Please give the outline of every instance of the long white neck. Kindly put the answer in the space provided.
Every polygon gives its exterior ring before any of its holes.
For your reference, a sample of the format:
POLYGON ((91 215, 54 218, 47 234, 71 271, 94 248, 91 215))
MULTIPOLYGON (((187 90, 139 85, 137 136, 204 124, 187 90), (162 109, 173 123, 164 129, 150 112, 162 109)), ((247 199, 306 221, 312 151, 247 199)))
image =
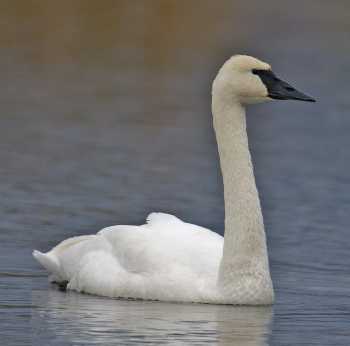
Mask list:
POLYGON ((262 213, 249 150, 246 126, 245 110, 239 102, 218 92, 214 88, 212 106, 214 125, 217 141, 224 186, 225 216, 225 229, 223 254, 221 262, 218 283, 224 287, 231 287, 244 278, 257 276, 263 278, 269 286, 270 278, 266 242, 262 213))

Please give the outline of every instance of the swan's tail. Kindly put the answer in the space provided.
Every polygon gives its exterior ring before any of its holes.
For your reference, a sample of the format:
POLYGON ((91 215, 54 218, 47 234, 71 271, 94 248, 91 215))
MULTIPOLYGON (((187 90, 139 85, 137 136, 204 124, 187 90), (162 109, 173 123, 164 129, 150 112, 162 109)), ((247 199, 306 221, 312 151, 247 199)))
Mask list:
POLYGON ((59 264, 57 260, 54 256, 49 253, 43 253, 37 250, 34 250, 32 254, 35 259, 48 271, 52 274, 57 275, 59 275, 60 269, 59 264))

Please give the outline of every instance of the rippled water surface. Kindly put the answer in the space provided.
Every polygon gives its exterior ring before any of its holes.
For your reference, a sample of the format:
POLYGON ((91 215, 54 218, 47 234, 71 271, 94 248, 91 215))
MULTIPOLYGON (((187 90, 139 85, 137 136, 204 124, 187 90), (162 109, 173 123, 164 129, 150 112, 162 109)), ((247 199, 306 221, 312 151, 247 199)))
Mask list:
POLYGON ((350 248, 349 225, 350 199, 349 157, 350 101, 349 97, 350 7, 348 1, 268 1, 190 1, 137 1, 72 2, 18 1, 0 4, 0 87, 0 192, 0 335, 2 345, 131 345, 135 344, 232 345, 350 345, 350 248), (276 302, 273 308, 216 306, 115 300, 58 291, 47 283, 47 275, 31 257, 32 248, 46 250, 68 236, 93 233, 111 224, 141 224, 149 211, 169 211, 187 221, 205 226, 222 234, 224 214, 221 178, 210 112, 210 84, 218 68, 228 56, 237 52, 255 55, 270 62, 277 74, 318 99, 316 104, 285 102, 260 105, 249 108, 248 126, 252 155, 265 218, 272 274, 276 292, 276 302))

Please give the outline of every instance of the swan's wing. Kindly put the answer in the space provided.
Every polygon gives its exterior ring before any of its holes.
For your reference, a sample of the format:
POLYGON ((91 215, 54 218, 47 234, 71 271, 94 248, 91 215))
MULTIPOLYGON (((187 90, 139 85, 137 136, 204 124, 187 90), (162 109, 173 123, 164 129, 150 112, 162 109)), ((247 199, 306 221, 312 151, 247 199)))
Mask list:
POLYGON ((159 298, 163 294, 170 294, 173 286, 184 288, 172 293, 183 292, 188 287, 193 287, 193 281, 200 287, 207 286, 208 281, 215 282, 219 264, 222 253, 223 238, 217 234, 201 227, 184 222, 172 215, 161 213, 152 213, 147 218, 147 223, 140 226, 121 225, 105 228, 95 235, 72 238, 65 240, 46 254, 37 252, 33 253, 34 257, 49 271, 53 274, 53 279, 69 282, 68 287, 76 290, 110 296, 133 297, 152 297, 156 291, 159 298))
POLYGON ((146 273, 151 276, 153 273, 168 272, 176 267, 186 267, 197 272, 211 271, 213 266, 216 266, 220 259, 222 254, 222 250, 223 238, 216 233, 202 227, 187 223, 172 215, 161 213, 152 213, 147 218, 147 223, 140 226, 116 226, 107 228, 99 232, 111 245, 121 265, 128 271, 135 273, 146 273))

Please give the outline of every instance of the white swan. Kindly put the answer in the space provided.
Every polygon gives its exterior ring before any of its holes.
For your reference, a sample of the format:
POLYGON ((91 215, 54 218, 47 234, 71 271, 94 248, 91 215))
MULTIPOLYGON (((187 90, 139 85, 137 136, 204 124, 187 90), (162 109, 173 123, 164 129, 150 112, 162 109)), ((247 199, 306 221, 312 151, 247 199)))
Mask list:
POLYGON ((50 280, 61 284, 72 290, 106 296, 184 302, 192 302, 226 304, 246 304, 250 305, 269 304, 273 302, 273 289, 269 271, 268 260, 263 219, 248 146, 244 105, 274 99, 294 99, 308 101, 315 100, 299 92, 273 74, 269 65, 252 57, 237 55, 232 57, 223 65, 214 81, 212 91, 212 110, 224 184, 225 216, 225 238, 207 229, 184 222, 174 216, 161 213, 153 213, 148 216, 146 225, 137 226, 115 226, 106 228, 94 235, 74 237, 64 241, 45 254, 35 250, 32 255, 51 273, 50 280))

